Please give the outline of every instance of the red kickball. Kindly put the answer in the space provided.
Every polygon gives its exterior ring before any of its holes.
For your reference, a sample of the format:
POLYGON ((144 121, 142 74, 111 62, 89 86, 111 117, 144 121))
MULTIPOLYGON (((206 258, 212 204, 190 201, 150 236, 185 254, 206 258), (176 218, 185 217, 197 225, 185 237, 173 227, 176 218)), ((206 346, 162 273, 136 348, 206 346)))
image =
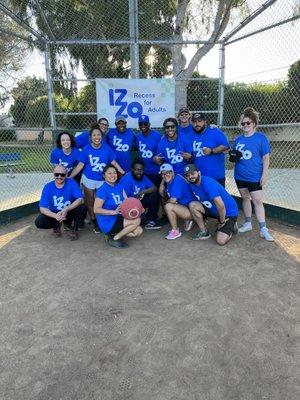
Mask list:
POLYGON ((144 211, 143 205, 142 204, 139 199, 131 197, 127 197, 123 202, 120 207, 120 210, 122 215, 124 219, 132 220, 133 219, 139 218, 144 211))

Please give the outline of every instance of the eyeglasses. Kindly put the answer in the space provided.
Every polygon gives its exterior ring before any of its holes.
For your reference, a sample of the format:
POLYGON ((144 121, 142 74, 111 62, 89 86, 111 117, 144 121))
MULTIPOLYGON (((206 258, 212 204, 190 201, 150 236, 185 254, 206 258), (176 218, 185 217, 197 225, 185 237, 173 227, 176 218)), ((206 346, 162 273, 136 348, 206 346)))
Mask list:
POLYGON ((243 122, 242 121, 241 126, 249 125, 248 126, 252 124, 252 122, 250 121, 245 121, 247 122, 243 122))
POLYGON ((165 130, 172 129, 176 128, 175 127, 175 125, 166 125, 165 128, 165 130))
POLYGON ((54 173, 54 177, 57 177, 55 178, 60 177, 66 177, 66 173, 54 173))
POLYGON ((140 125, 138 126, 148 126, 148 123, 144 122, 142 122, 138 124, 140 125))
POLYGON ((108 127, 109 125, 106 123, 104 123, 100 122, 99 125, 100 125, 108 127))
POLYGON ((163 177, 164 175, 168 175, 172 174, 172 171, 166 171, 162 172, 163 177))

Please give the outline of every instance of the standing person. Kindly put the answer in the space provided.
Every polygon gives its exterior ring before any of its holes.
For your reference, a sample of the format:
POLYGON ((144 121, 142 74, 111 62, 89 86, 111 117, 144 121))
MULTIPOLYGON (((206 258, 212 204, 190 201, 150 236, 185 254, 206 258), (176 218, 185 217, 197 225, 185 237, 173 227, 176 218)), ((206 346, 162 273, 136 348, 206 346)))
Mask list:
POLYGON ((46 184, 43 189, 39 205, 40 207, 40 215, 36 218, 35 223, 36 227, 40 229, 53 229, 53 235, 57 237, 61 236, 61 223, 63 222, 69 226, 70 228, 69 236, 70 240, 78 240, 78 229, 83 228, 85 219, 87 212, 86 206, 82 204, 83 200, 82 194, 76 181, 70 178, 67 178, 67 169, 62 165, 58 165, 54 167, 53 175, 54 180, 46 184))
POLYGON ((150 123, 148 115, 140 115, 138 122, 140 132, 138 132, 135 138, 136 140, 136 149, 137 147, 139 157, 143 160, 144 164, 144 173, 150 180, 152 182, 159 188, 161 180, 159 173, 159 166, 152 160, 156 153, 158 144, 161 139, 160 133, 150 128, 150 123))
POLYGON ((94 211, 97 216, 98 224, 101 230, 106 236, 107 243, 112 247, 121 248, 129 247, 126 243, 121 240, 124 236, 131 237, 137 237, 141 235, 143 230, 140 225, 141 220, 138 218, 131 220, 124 219, 120 213, 120 206, 124 199, 127 197, 122 184, 118 182, 118 172, 116 167, 110 164, 103 169, 104 182, 102 186, 97 190, 94 207, 94 211))
POLYGON ((174 170, 174 172, 183 175, 184 173, 184 168, 192 158, 191 151, 192 150, 187 136, 178 133, 177 129, 178 123, 175 118, 170 117, 165 120, 163 124, 165 131, 165 135, 163 136, 158 144, 156 157, 155 155, 154 160, 159 166, 163 163, 171 164, 174 170))
POLYGON ((94 212, 93 210, 95 197, 95 192, 103 183, 103 169, 107 164, 112 163, 122 175, 125 171, 120 167, 116 161, 116 157, 114 152, 107 144, 102 141, 102 133, 97 123, 95 124, 90 131, 90 144, 84 147, 80 153, 79 162, 72 172, 71 177, 75 176, 78 173, 83 169, 82 178, 82 183, 84 191, 85 204, 87 205, 90 217, 94 225, 94 232, 99 234, 99 230, 94 212))
POLYGON ((178 218, 184 220, 184 230, 189 231, 192 227, 193 219, 188 206, 191 201, 195 200, 195 198, 188 183, 183 176, 174 173, 172 165, 164 163, 160 168, 160 172, 162 175, 162 181, 159 190, 160 195, 165 199, 165 203, 164 208, 171 226, 171 229, 166 237, 167 240, 173 240, 182 236, 182 232, 179 230, 178 223, 178 218))
POLYGON ((239 228, 239 232, 243 233, 252 230, 252 212, 251 199, 253 203, 256 217, 259 223, 260 233, 261 237, 268 241, 274 241, 266 226, 265 215, 265 211, 263 203, 262 187, 267 183, 271 149, 270 144, 266 136, 262 132, 257 130, 259 118, 259 113, 249 106, 244 111, 240 119, 240 125, 244 133, 234 140, 234 148, 242 153, 241 158, 235 163, 234 175, 236 183, 242 198, 243 208, 245 219, 244 224, 239 228))
POLYGON ((190 238, 193 240, 204 240, 210 238, 210 235, 206 228, 204 220, 208 217, 213 218, 218 220, 216 241, 220 245, 226 245, 231 238, 233 233, 237 233, 237 227, 236 223, 238 215, 238 208, 236 203, 232 196, 225 190, 223 186, 213 179, 205 176, 201 176, 201 173, 194 164, 190 164, 185 169, 185 175, 188 181, 194 194, 198 201, 193 201, 189 204, 189 208, 192 215, 200 230, 190 238))
POLYGON ((192 125, 190 121, 191 119, 191 114, 188 108, 187 107, 183 107, 179 110, 178 115, 178 121, 179 123, 178 128, 178 132, 183 134, 188 135, 191 133, 192 133, 192 125))
MULTIPOLYGON (((81 132, 77 132, 75 135, 76 147, 79 149, 81 149, 89 144, 90 144, 90 130, 85 130, 81 132)), ((106 136, 108 132, 109 128, 109 123, 107 119, 108 118, 102 117, 97 122, 99 126, 101 133, 102 133, 103 141, 106 141, 106 136)), ((96 125, 95 124, 94 122, 91 126, 92 126, 96 125)))
POLYGON ((207 176, 216 180, 225 188, 225 156, 224 152, 229 149, 229 143, 224 133, 218 128, 207 124, 206 117, 203 113, 193 113, 192 120, 193 131, 189 136, 192 146, 192 153, 195 164, 203 176, 207 176))
POLYGON ((121 184, 123 184, 124 189, 128 197, 134 197, 138 198, 141 202, 143 206, 148 211, 144 214, 142 214, 142 220, 145 224, 145 229, 160 229, 161 226, 157 220, 157 214, 159 209, 160 203, 160 197, 156 187, 147 177, 144 173, 144 163, 142 159, 135 159, 131 166, 131 171, 126 174, 121 180, 121 184))
POLYGON ((63 131, 57 136, 56 143, 56 147, 51 152, 50 157, 50 161, 53 166, 60 164, 66 168, 68 175, 70 175, 73 169, 77 164, 79 160, 79 156, 80 152, 76 147, 76 143, 74 138, 68 131, 63 131))
POLYGON ((133 146, 135 140, 135 136, 133 131, 127 127, 127 122, 125 116, 116 116, 115 122, 116 128, 111 128, 107 136, 107 142, 109 146, 113 149, 116 155, 116 160, 123 170, 126 172, 130 171, 131 161, 131 150, 133 146))

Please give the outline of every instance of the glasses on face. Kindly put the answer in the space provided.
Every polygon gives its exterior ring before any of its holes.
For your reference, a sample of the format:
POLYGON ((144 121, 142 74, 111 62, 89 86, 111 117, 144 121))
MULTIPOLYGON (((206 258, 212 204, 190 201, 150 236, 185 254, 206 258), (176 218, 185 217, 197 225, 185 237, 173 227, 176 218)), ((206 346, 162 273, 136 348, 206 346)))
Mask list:
POLYGON ((110 126, 106 123, 101 122, 98 124, 106 127, 110 126))
POLYGON ((138 126, 148 126, 148 123, 144 122, 142 122, 138 124, 140 125, 138 126))
POLYGON ((58 178, 59 177, 66 177, 66 173, 54 173, 54 177, 58 178))
POLYGON ((175 125, 166 125, 165 128, 165 130, 171 129, 175 129, 175 125))
POLYGON ((169 175, 173 174, 172 173, 171 171, 165 171, 167 172, 162 172, 162 176, 169 175))
POLYGON ((248 125, 248 126, 252 124, 252 122, 250 121, 244 121, 246 122, 242 122, 241 125, 242 126, 248 125))

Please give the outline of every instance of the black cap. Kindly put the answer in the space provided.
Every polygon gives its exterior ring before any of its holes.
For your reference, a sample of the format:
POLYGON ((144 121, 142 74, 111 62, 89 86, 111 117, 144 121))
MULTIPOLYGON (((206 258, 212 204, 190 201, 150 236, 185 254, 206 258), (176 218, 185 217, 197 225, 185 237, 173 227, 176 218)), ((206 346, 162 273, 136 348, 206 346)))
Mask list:
POLYGON ((188 164, 184 169, 184 174, 186 175, 190 175, 188 174, 193 173, 199 170, 197 168, 194 164, 188 164))
POLYGON ((193 113, 192 117, 192 121, 194 121, 198 119, 202 120, 206 120, 206 118, 205 114, 201 112, 196 112, 198 113, 193 113))

